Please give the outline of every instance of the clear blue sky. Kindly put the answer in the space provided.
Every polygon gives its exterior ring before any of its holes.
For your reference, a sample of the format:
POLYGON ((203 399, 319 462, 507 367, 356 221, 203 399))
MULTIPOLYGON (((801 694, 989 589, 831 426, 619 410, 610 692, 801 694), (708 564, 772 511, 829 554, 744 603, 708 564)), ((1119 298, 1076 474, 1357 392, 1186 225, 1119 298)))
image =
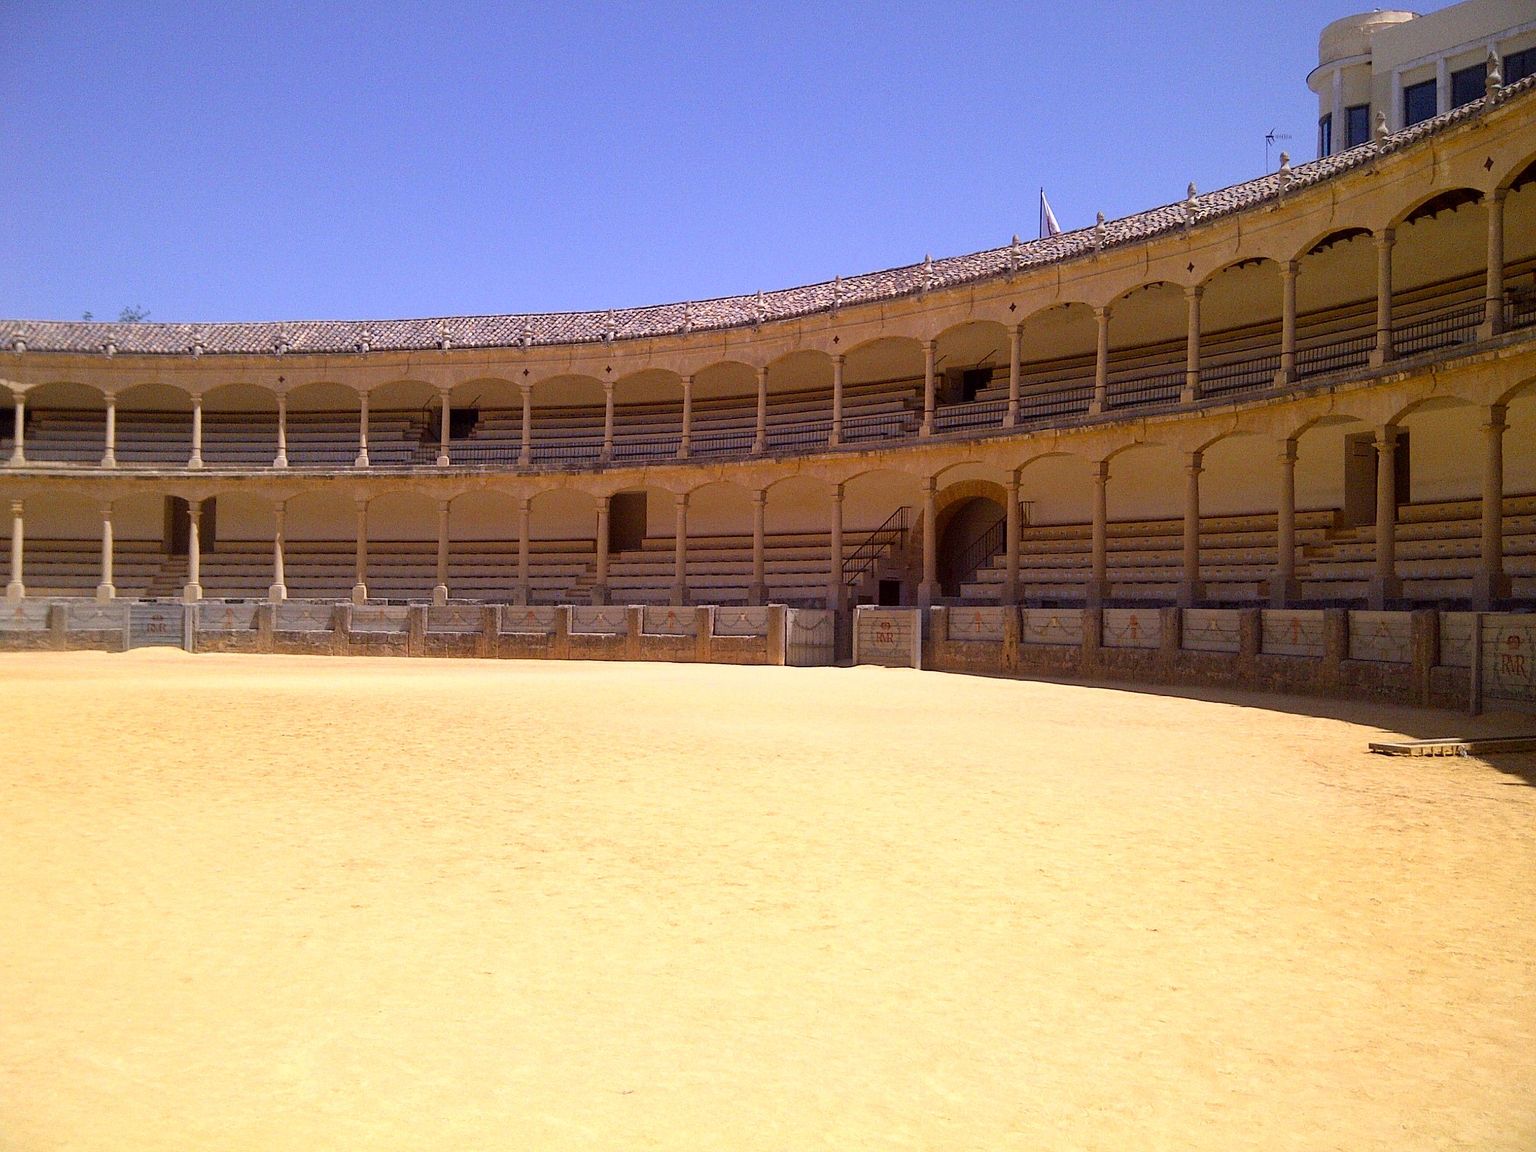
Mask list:
POLYGON ((1297 161, 1314 157, 1316 101, 1305 85, 1322 25, 1357 8, 1341 0, 1263 3, 727 4, 64 3, 60 0, 12 0, 0 5, 0 317, 110 319, 132 304, 165 321, 379 318, 619 307, 778 288, 995 246, 1036 233, 1038 187, 1044 185, 1064 229, 1181 198, 1190 179, 1207 191, 1263 172, 1266 131, 1282 130, 1297 161))

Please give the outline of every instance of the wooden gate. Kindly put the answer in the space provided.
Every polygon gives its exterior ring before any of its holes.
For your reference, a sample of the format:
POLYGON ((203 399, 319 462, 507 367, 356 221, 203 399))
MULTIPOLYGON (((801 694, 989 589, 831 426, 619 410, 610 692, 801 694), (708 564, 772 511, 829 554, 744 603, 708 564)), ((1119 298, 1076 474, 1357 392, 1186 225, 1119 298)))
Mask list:
POLYGON ((185 607, 178 603, 134 603, 129 606, 129 647, 156 646, 184 647, 185 635, 185 607))
POLYGON ((835 663, 835 614, 829 610, 789 608, 785 613, 786 642, 785 661, 788 666, 801 667, 826 666, 835 663))

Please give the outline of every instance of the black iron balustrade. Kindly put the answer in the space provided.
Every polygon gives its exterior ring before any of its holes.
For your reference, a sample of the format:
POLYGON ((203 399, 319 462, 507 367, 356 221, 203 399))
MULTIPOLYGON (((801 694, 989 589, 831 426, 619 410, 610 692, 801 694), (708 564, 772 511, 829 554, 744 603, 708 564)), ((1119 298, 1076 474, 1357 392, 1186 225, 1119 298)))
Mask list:
POLYGON ((827 446, 833 424, 830 419, 783 425, 769 425, 767 431, 767 441, 769 449, 813 450, 827 446))
POLYGON ((1297 378, 1303 378, 1367 366, 1376 343, 1375 333, 1353 335, 1303 348, 1297 353, 1297 378))
POLYGON ((979 571, 1006 549, 1006 516, 997 520, 961 552, 954 562, 953 570, 958 586, 973 581, 979 571))
POLYGON ((755 444, 755 429, 742 429, 696 432, 691 434, 690 454, 694 456, 706 456, 713 457, 735 455, 749 455, 755 444))
POLYGON ((1512 330, 1532 325, 1536 320, 1536 289, 1527 289, 1511 294, 1505 305, 1505 330, 1512 330))
MULTIPOLYGON (((489 466, 496 465, 511 466, 517 464, 520 454, 520 443, 507 440, 487 440, 483 441, 452 441, 448 447, 448 456, 453 466, 489 466)), ((438 453, 438 444, 421 445, 417 450, 413 463, 417 465, 435 465, 438 453)))
POLYGON ((1485 306, 1481 300, 1473 303, 1418 318, 1394 328, 1392 345, 1399 356, 1456 346, 1474 341, 1485 316, 1485 306))
POLYGON ((1019 424, 1030 421, 1087 415, 1091 408, 1094 391, 1093 383, 1073 383, 1055 386, 1047 390, 1020 395, 1019 424))
POLYGON ((909 437, 916 429, 916 420, 912 413, 899 412, 846 416, 843 421, 842 438, 843 442, 888 439, 909 437))
POLYGON ((961 403, 939 407, 935 413, 935 429, 941 431, 960 430, 981 427, 996 427, 1001 426, 1008 405, 1006 400, 987 400, 961 403))
POLYGON ((682 438, 680 433, 616 437, 614 442, 613 459, 618 460, 637 460, 666 459, 675 457, 680 449, 682 438))
POLYGON ((1269 355, 1202 368, 1201 377, 1202 396, 1225 396, 1241 392, 1256 391, 1273 386, 1281 365, 1280 353, 1269 355))
POLYGON ((1177 403, 1182 393, 1186 380, 1186 373, 1181 370, 1118 380, 1112 379, 1107 384, 1106 406, 1110 408, 1137 407, 1177 403))
POLYGON ((893 548, 904 546, 910 529, 912 510, 910 506, 902 506, 895 511, 878 527, 872 531, 842 566, 844 586, 851 588, 858 584, 881 560, 893 548), (850 566, 854 569, 852 575, 848 574, 850 566))

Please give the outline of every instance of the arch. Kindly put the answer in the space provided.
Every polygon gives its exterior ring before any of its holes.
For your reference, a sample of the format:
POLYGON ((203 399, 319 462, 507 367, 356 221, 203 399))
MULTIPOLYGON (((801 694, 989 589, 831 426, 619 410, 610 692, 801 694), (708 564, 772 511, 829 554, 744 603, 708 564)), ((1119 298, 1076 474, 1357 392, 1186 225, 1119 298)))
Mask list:
POLYGON ((352 386, 333 381, 317 380, 291 386, 285 392, 289 412, 319 412, 332 411, 357 412, 361 403, 359 390, 352 386))
POLYGON ((494 375, 476 376, 459 382, 450 389, 450 402, 454 411, 462 408, 477 409, 519 409, 521 402, 520 387, 510 379, 494 375))
POLYGON ((1411 225, 1423 219, 1431 219, 1442 212, 1453 212, 1468 204, 1482 204, 1484 197, 1483 191, 1463 186, 1438 191, 1420 197, 1399 211, 1389 222, 1388 227, 1396 228, 1411 225))
MULTIPOLYGON (((970 479, 956 482, 936 493, 933 530, 936 534, 937 573, 941 594, 946 597, 959 597, 963 583, 1002 547, 1002 526, 1005 520, 1008 495, 1004 486, 988 480, 970 479)), ((928 525, 919 524, 919 537, 930 529, 928 525)))
POLYGON ((157 411, 190 412, 192 407, 192 392, 178 385, 159 381, 147 381, 129 385, 116 392, 118 408, 157 411))
POLYGON ((1334 247, 1362 238, 1374 237, 1375 232, 1372 228, 1360 225, 1339 226, 1335 225, 1314 234, 1293 251, 1291 259, 1299 261, 1309 256, 1319 255, 1334 247))

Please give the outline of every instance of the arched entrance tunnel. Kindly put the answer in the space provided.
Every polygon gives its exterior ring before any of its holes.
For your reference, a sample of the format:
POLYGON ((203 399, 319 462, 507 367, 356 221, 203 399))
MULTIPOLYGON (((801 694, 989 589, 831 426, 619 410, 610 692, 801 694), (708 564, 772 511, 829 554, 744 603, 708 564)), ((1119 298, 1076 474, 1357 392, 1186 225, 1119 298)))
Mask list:
POLYGON ((936 518, 938 534, 937 571, 942 597, 959 597, 962 586, 983 565, 1003 548, 1005 541, 1005 509, 1002 503, 989 496, 970 496, 955 502, 940 510, 936 518))

